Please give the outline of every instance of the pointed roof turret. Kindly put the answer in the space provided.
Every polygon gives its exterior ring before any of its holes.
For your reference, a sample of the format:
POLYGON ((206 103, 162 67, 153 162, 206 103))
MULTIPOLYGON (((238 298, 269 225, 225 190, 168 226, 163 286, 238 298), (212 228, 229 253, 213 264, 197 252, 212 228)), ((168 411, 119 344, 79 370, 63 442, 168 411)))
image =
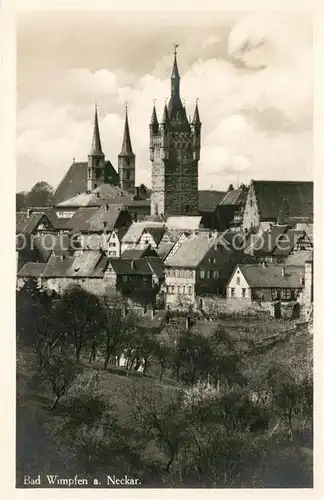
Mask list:
POLYGON ((133 156, 134 154, 132 150, 132 148, 130 136, 128 118, 128 114, 127 105, 126 103, 125 122, 124 129, 124 133, 122 145, 122 148, 119 156, 133 156))
POLYGON ((179 97, 180 95, 180 76, 178 68, 177 57, 177 50, 178 44, 174 44, 174 60, 172 72, 171 77, 171 96, 174 96, 179 97))
POLYGON ((196 105, 194 114, 193 118, 192 123, 197 125, 201 125, 200 117, 199 115, 198 102, 198 98, 196 101, 196 105))
POLYGON ((165 103, 163 115, 162 119, 161 124, 164 124, 169 123, 169 116, 168 109, 166 103, 165 103))
POLYGON ((91 151, 90 150, 90 155, 103 155, 100 136, 98 120, 97 109, 97 104, 95 104, 95 111, 94 124, 93 137, 91 151))
POLYGON ((153 109, 152 113, 150 125, 154 128, 152 129, 157 129, 159 124, 158 122, 156 110, 155 103, 155 99, 154 101, 153 109))

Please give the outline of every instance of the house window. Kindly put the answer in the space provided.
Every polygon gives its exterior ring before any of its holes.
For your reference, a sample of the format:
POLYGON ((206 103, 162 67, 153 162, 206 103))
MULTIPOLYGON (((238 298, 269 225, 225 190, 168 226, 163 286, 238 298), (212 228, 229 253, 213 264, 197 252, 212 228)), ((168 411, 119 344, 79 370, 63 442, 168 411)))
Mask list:
POLYGON ((144 244, 149 244, 149 240, 147 238, 144 240, 144 244))
POLYGON ((271 289, 271 294, 272 300, 278 300, 279 298, 279 290, 277 289, 271 289))
POLYGON ((232 298, 235 297, 235 288, 231 288, 231 296, 232 298))
POLYGON ((203 279, 205 278, 205 272, 206 271, 202 270, 200 272, 200 278, 203 279))
POLYGON ((126 161, 126 163, 129 167, 130 163, 130 158, 127 158, 126 161))
POLYGON ((115 242, 111 242, 107 245, 110 247, 116 247, 116 243, 115 242))
POLYGON ((291 298, 291 290, 289 289, 283 289, 282 292, 282 300, 290 300, 291 298))
POLYGON ((131 178, 130 172, 131 171, 127 170, 125 172, 125 179, 128 180, 131 178))
POLYGON ((123 283, 124 282, 128 282, 128 276, 124 276, 126 275, 122 276, 123 283))
POLYGON ((101 168, 97 168, 95 172, 95 174, 96 178, 100 178, 102 174, 102 170, 101 168))
POLYGON ((186 294, 186 288, 187 287, 183 286, 183 294, 186 294))
POLYGON ((251 197, 250 202, 250 207, 254 206, 253 205, 253 201, 251 197))
POLYGON ((148 276, 143 276, 143 283, 146 284, 148 283, 148 276))
POLYGON ((238 275, 236 278, 236 284, 239 285, 240 285, 240 278, 238 275))
POLYGON ((180 291, 180 286, 178 286, 178 294, 182 293, 180 291))
POLYGON ((192 293, 192 288, 190 285, 188 288, 188 294, 191 295, 192 293))
POLYGON ((94 188, 98 187, 97 186, 97 184, 94 184, 94 188))
POLYGON ((213 272, 213 276, 214 278, 218 278, 219 276, 219 270, 214 270, 213 272))
POLYGON ((175 292, 175 287, 173 284, 171 287, 171 293, 174 294, 175 292))
POLYGON ((116 256, 116 251, 113 251, 109 252, 109 255, 114 256, 116 256))
POLYGON ((246 289, 244 288, 242 288, 242 298, 246 298, 246 289))
POLYGON ((210 279, 211 277, 211 272, 209 269, 207 272, 207 278, 210 279))
POLYGON ((184 208, 185 212, 189 212, 189 205, 186 204, 184 208))

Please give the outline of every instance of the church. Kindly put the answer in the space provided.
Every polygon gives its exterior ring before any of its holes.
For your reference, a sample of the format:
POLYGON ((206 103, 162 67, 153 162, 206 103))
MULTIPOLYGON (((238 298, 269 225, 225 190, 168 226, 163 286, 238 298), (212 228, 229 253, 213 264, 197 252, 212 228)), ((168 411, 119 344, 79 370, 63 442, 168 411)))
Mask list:
POLYGON ((74 161, 55 191, 54 202, 55 210, 59 218, 71 218, 80 207, 97 206, 104 204, 123 204, 137 221, 149 216, 157 216, 184 215, 188 216, 199 215, 198 168, 201 143, 201 124, 197 102, 192 121, 190 122, 180 96, 180 75, 178 67, 176 44, 171 77, 171 94, 169 102, 165 104, 161 121, 158 121, 155 102, 149 127, 151 172, 151 190, 145 190, 143 186, 135 186, 136 170, 136 156, 133 151, 129 123, 128 111, 126 106, 124 130, 121 150, 118 156, 118 172, 104 154, 101 141, 97 106, 95 106, 93 138, 87 161, 79 162, 74 161))

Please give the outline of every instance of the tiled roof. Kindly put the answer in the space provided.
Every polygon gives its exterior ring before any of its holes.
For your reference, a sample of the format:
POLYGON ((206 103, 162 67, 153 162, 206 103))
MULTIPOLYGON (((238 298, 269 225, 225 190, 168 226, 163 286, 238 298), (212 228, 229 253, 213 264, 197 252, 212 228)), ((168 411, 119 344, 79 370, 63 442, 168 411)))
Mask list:
POLYGON ((148 227, 144 230, 151 235, 157 245, 159 244, 165 232, 165 227, 148 227))
POLYGON ((171 216, 167 218, 166 223, 166 227, 169 229, 180 229, 184 230, 186 229, 191 230, 198 229, 200 225, 201 221, 201 216, 171 216))
POLYGON ((67 270, 66 277, 80 277, 84 278, 86 277, 90 277, 95 270, 97 264, 98 264, 103 252, 99 250, 94 251, 90 250, 88 251, 84 251, 75 257, 72 265, 67 270))
POLYGON ((313 182, 283 181, 260 181, 252 180, 252 182, 258 203, 260 218, 264 220, 275 220, 285 204, 286 215, 293 217, 306 217, 313 220, 313 182))
POLYGON ((288 256, 286 261, 286 265, 293 265, 302 266, 313 257, 313 251, 298 251, 293 254, 288 256))
POLYGON ((66 200, 58 204, 57 208, 71 207, 92 206, 100 206, 107 203, 110 204, 124 204, 132 202, 132 195, 128 192, 116 186, 108 184, 102 184, 90 193, 83 192, 72 198, 66 200))
POLYGON ((280 237, 281 236, 286 233, 288 229, 288 225, 274 225, 259 236, 255 241, 256 253, 271 254, 275 249, 280 237))
POLYGON ((77 210, 71 218, 65 221, 63 220, 65 230, 72 230, 83 231, 87 230, 88 226, 88 221, 92 215, 98 211, 98 207, 81 207, 77 209, 77 210))
POLYGON ((248 284, 252 288, 264 288, 268 287, 277 288, 302 288, 301 280, 304 276, 304 266, 285 266, 285 276, 282 275, 283 266, 270 264, 266 266, 259 264, 248 264, 246 265, 238 265, 243 274, 248 284))
POLYGON ((197 267, 210 249, 216 243, 217 233, 210 233, 206 231, 199 231, 198 234, 193 234, 185 240, 172 256, 166 259, 165 265, 173 267, 193 268, 197 267))
POLYGON ((134 222, 128 229, 125 235, 123 236, 122 241, 125 243, 137 243, 141 237, 144 230, 145 229, 149 227, 162 227, 165 225, 164 224, 160 222, 148 221, 142 221, 140 222, 134 222))
POLYGON ((199 210, 202 212, 214 212, 217 206, 222 200, 224 198, 225 192, 223 191, 204 190, 198 192, 199 200, 199 210))
POLYGON ((149 266, 152 270, 155 275, 159 278, 162 278, 164 275, 164 267, 162 262, 160 258, 158 257, 152 257, 150 256, 146 258, 146 259, 149 266))
POLYGON ((153 273, 145 258, 136 260, 128 259, 111 259, 110 264, 117 275, 143 275, 152 276, 153 273))
POLYGON ((45 263, 27 262, 17 274, 18 277, 25 278, 37 278, 41 276, 44 270, 46 265, 45 263))
POLYGON ((93 278, 102 278, 107 267, 109 262, 109 258, 105 255, 102 255, 97 264, 91 276, 93 278))
POLYGON ((220 205, 237 205, 245 203, 247 195, 242 189, 233 189, 235 190, 228 191, 225 195, 223 199, 221 200, 220 205))
POLYGON ((155 274, 159 277, 163 275, 163 269, 161 261, 159 258, 151 257, 145 257, 137 260, 131 259, 110 259, 110 264, 117 275, 144 275, 151 276, 155 274))
POLYGON ((157 248, 157 252, 159 256, 163 259, 167 256, 173 247, 174 245, 174 243, 163 243, 161 242, 157 248))
MULTIPOLYGON (((79 193, 85 192, 87 188, 87 174, 88 162, 73 162, 69 169, 54 193, 54 204, 56 205, 74 197, 79 193)), ((116 171, 110 161, 105 161, 105 182, 106 182, 112 185, 119 185, 119 177, 116 171)))
POLYGON ((29 212, 16 212, 16 234, 20 233, 31 234, 35 231, 43 218, 47 218, 49 224, 53 229, 58 230, 62 228, 61 222, 58 218, 53 208, 49 207, 42 208, 38 208, 30 209, 29 212))
POLYGON ((44 271, 42 276, 48 278, 52 278, 65 277, 68 270, 73 263, 75 256, 63 256, 55 255, 52 253, 47 263, 44 271))
POLYGON ((152 256, 158 256, 157 252, 150 246, 152 245, 147 245, 147 246, 141 249, 133 248, 135 249, 127 249, 122 253, 121 258, 125 259, 133 259, 135 260, 149 255, 152 256))

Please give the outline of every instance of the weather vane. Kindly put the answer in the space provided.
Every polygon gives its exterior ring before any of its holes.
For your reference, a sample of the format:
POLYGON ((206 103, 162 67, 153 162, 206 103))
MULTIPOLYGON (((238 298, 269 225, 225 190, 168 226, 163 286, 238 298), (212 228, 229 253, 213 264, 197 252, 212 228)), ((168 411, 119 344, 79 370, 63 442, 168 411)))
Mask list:
POLYGON ((178 54, 177 53, 177 49, 179 46, 179 44, 175 44, 177 43, 173 44, 174 48, 174 55, 178 54))

